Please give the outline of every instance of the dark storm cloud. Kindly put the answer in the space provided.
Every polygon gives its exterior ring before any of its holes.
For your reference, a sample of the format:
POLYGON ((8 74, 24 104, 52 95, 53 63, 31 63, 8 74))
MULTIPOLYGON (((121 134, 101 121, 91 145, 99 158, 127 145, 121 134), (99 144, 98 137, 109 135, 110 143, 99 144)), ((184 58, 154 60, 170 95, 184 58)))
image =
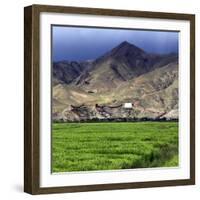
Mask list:
POLYGON ((164 54, 178 51, 178 32, 154 31, 135 30, 115 29, 91 28, 72 27, 54 26, 53 29, 52 47, 53 47, 53 61, 66 60, 83 60, 94 59, 102 55, 108 51, 122 42, 127 41, 139 47, 148 52, 155 53, 164 54))

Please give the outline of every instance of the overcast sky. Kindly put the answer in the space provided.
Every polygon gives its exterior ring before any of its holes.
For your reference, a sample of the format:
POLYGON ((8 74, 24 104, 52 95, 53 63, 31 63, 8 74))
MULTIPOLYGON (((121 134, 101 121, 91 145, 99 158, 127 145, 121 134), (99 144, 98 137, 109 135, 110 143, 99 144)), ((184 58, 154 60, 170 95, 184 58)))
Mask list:
POLYGON ((52 35, 53 61, 70 60, 78 60, 76 61, 94 59, 102 55, 124 41, 129 42, 141 48, 147 52, 165 54, 165 53, 178 52, 178 32, 149 31, 139 30, 112 29, 96 28, 74 27, 58 26, 53 26, 52 31, 52 35))

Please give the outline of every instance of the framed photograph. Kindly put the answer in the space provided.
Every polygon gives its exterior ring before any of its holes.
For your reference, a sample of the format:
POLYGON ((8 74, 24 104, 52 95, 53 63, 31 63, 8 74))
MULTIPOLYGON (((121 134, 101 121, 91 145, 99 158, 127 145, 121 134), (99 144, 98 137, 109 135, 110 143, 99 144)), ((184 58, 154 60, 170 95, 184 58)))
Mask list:
POLYGON ((195 16, 190 14, 151 12, 88 8, 54 6, 42 5, 33 5, 25 8, 24 17, 24 73, 25 77, 24 88, 25 95, 24 104, 24 191, 31 194, 74 192, 134 188, 185 185, 195 184, 195 16))

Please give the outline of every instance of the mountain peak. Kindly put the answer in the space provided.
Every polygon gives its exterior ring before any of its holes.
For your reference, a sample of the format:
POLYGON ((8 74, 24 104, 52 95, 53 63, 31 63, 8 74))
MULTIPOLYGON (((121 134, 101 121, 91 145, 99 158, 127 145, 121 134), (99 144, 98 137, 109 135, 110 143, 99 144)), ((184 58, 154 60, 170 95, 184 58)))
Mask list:
POLYGON ((145 54, 145 51, 141 49, 133 44, 130 43, 126 41, 124 41, 121 43, 113 49, 112 48, 111 55, 116 57, 117 55, 117 57, 120 56, 125 56, 130 55, 132 56, 140 54, 143 55, 141 54, 145 54))
POLYGON ((118 46, 127 46, 132 44, 126 41, 121 42, 118 46))

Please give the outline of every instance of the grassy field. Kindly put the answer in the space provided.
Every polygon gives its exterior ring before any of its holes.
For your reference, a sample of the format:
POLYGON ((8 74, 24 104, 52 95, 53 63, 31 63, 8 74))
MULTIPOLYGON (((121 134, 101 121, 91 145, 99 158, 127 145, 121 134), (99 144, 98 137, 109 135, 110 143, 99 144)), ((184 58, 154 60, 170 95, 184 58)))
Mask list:
POLYGON ((52 168, 53 172, 85 171, 94 170, 128 169, 134 168, 163 167, 178 166, 178 122, 121 122, 119 123, 54 123, 52 131, 52 168))

